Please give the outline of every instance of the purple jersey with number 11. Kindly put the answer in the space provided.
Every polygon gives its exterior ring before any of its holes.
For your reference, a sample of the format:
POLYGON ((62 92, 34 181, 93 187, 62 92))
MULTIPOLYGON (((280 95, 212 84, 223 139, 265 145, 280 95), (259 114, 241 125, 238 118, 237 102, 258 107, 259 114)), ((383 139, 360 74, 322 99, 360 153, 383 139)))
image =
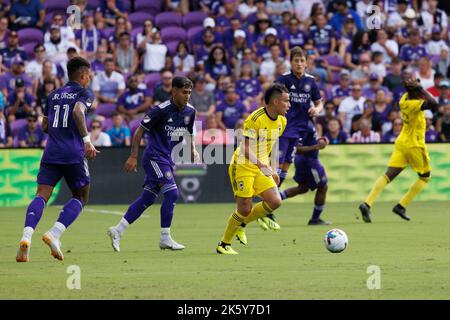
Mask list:
POLYGON ((44 115, 48 118, 48 140, 42 158, 42 163, 53 164, 78 164, 83 163, 84 155, 84 147, 82 138, 79 133, 72 114, 76 103, 81 102, 86 106, 86 110, 89 111, 94 99, 93 93, 75 82, 68 82, 66 85, 53 91, 47 98, 47 105, 44 111, 44 115))

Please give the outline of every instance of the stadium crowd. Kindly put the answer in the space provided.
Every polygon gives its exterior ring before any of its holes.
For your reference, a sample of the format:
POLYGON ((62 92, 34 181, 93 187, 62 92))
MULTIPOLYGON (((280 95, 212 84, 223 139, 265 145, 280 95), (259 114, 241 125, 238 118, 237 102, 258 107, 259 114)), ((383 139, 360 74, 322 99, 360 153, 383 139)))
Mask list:
POLYGON ((416 76, 424 86, 441 104, 437 113, 426 112, 426 142, 450 141, 450 29, 448 25, 449 2, 433 0, 276 0, 272 1, 258 0, 70 0, 17 0, 0 2, 0 147, 44 147, 46 138, 40 126, 48 94, 68 80, 66 62, 77 55, 87 58, 91 63, 94 74, 91 88, 100 104, 88 120, 92 142, 97 146, 129 146, 131 137, 146 111, 154 105, 170 98, 171 82, 174 75, 185 75, 195 81, 190 103, 196 108, 200 122, 196 137, 198 143, 234 144, 226 129, 241 128, 243 119, 261 104, 264 89, 284 73, 290 71, 289 54, 292 47, 301 46, 307 55, 307 72, 315 77, 320 86, 325 108, 324 113, 315 119, 319 134, 327 136, 332 144, 394 142, 403 126, 397 103, 403 93, 402 75, 410 73, 416 76), (71 4, 79 7, 80 20, 75 13, 67 24, 66 10, 71 4), (366 12, 371 4, 378 6, 379 10, 366 12))

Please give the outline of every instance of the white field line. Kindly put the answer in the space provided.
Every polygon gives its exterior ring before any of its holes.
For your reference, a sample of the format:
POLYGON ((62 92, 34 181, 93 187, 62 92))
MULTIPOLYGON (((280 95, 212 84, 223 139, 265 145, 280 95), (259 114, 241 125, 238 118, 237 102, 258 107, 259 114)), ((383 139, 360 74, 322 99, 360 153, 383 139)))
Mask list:
MULTIPOLYGON (((93 212, 103 214, 117 215, 122 216, 126 213, 125 212, 117 211, 104 210, 94 209, 86 208, 82 211, 93 212)), ((148 218, 150 217, 142 213, 141 218, 148 218)))

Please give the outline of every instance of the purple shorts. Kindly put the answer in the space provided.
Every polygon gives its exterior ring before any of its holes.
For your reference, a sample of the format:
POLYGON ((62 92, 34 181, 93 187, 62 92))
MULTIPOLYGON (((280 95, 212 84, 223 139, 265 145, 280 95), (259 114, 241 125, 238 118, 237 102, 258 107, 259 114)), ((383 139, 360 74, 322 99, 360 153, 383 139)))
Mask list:
POLYGON ((308 158, 301 156, 295 156, 295 171, 294 180, 299 184, 306 184, 310 190, 314 190, 318 188, 326 185, 328 181, 325 169, 321 163, 318 159, 314 159, 308 158))
POLYGON ((46 185, 55 186, 63 177, 71 190, 78 190, 84 187, 90 183, 90 177, 87 160, 84 160, 84 162, 79 164, 57 164, 41 163, 39 172, 37 178, 37 183, 42 185, 46 185))
POLYGON ((176 184, 174 179, 173 172, 173 168, 171 165, 146 159, 143 164, 146 175, 144 184, 144 188, 147 188, 154 191, 159 192, 162 186, 167 185, 171 185, 176 184))
POLYGON ((298 142, 298 138, 290 138, 280 137, 279 140, 279 164, 286 163, 292 163, 295 153, 295 148, 298 142))

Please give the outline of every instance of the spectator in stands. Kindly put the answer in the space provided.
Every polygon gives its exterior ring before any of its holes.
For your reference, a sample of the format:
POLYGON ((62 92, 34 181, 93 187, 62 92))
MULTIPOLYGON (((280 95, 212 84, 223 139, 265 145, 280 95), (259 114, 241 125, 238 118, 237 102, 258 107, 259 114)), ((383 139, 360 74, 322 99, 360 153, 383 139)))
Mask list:
POLYGON ((114 28, 114 32, 107 38, 107 42, 109 46, 111 52, 115 51, 120 42, 120 40, 121 34, 125 32, 129 34, 131 32, 132 28, 131 23, 129 22, 123 17, 119 16, 115 18, 116 22, 114 28))
POLYGON ((300 28, 300 21, 295 17, 290 19, 289 23, 289 27, 286 31, 284 35, 280 35, 280 37, 283 41, 284 52, 286 52, 286 56, 289 56, 290 49, 296 46, 304 47, 308 42, 309 38, 307 33, 300 28))
POLYGON ((397 10, 390 13, 387 22, 387 26, 388 30, 393 31, 399 30, 401 27, 405 26, 406 22, 404 18, 405 13, 408 8, 408 0, 397 0, 397 10))
POLYGON ((231 77, 226 75, 221 75, 218 80, 215 88, 214 91, 215 96, 216 104, 217 105, 223 102, 225 97, 226 91, 228 88, 233 87, 235 88, 235 82, 233 82, 231 77))
POLYGON ((10 126, 5 116, 2 108, 0 108, 0 148, 9 148, 13 146, 13 139, 11 131, 10 126))
POLYGON ((241 2, 238 7, 238 10, 243 20, 245 20, 249 15, 255 13, 257 10, 257 6, 254 4, 258 1, 252 0, 245 0, 241 2))
MULTIPOLYGON (((52 18, 52 25, 59 26, 61 34, 61 38, 65 41, 72 42, 70 43, 76 44, 75 40, 76 40, 74 31, 70 25, 70 24, 65 25, 65 22, 63 16, 61 12, 54 12, 52 18)), ((47 31, 44 36, 44 42, 49 42, 50 40, 50 33, 51 32, 47 31)))
POLYGON ((420 35, 421 33, 421 29, 417 26, 416 19, 417 17, 416 13, 413 8, 408 8, 405 12, 404 16, 404 20, 407 21, 405 25, 399 29, 397 35, 396 34, 398 45, 402 46, 408 42, 410 36, 412 31, 418 31, 420 35))
POLYGON ((267 2, 267 12, 271 18, 273 27, 274 26, 278 26, 282 24, 282 13, 287 11, 290 12, 294 12, 294 8, 291 0, 270 0, 268 1, 267 2))
POLYGON ((206 82, 205 77, 201 75, 196 78, 194 82, 194 87, 190 99, 190 103, 194 106, 196 110, 196 114, 199 119, 205 119, 209 116, 214 114, 215 108, 215 98, 213 93, 206 90, 206 82))
POLYGON ((56 64, 67 64, 67 50, 70 48, 75 48, 78 52, 78 47, 71 42, 62 38, 61 35, 60 27, 56 25, 52 25, 50 29, 50 40, 44 43, 47 58, 56 64))
POLYGON ((317 55, 315 50, 307 50, 306 59, 306 71, 307 73, 316 77, 316 81, 320 83, 321 86, 324 86, 326 81, 331 80, 331 75, 327 61, 321 58, 317 55))
POLYGON ((28 27, 37 28, 41 28, 44 26, 45 18, 45 11, 40 1, 38 0, 18 0, 12 4, 10 13, 9 17, 12 25, 15 30, 28 27))
POLYGON ((350 96, 351 90, 350 86, 351 82, 350 73, 348 70, 344 69, 339 73, 339 84, 336 85, 332 87, 331 96, 334 105, 340 105, 343 99, 344 99, 349 96, 350 96))
POLYGON ((107 47, 103 45, 100 45, 95 53, 95 58, 91 63, 91 69, 94 74, 96 74, 101 71, 104 71, 104 64, 105 60, 107 57, 107 47))
POLYGON ((244 63, 242 67, 242 71, 238 81, 236 81, 236 87, 237 91, 241 92, 245 98, 244 103, 249 111, 258 107, 261 103, 263 92, 259 80, 255 77, 251 77, 251 67, 249 63, 244 63))
POLYGON ((34 96, 25 91, 25 83, 23 79, 17 78, 15 81, 15 90, 11 90, 11 91, 7 97, 7 110, 8 120, 11 124, 11 122, 17 119, 22 119, 26 118, 29 113, 35 112, 35 108, 36 106, 34 96))
POLYGON ((212 114, 207 117, 206 122, 205 128, 197 134, 195 138, 196 140, 196 144, 207 145, 211 144, 215 145, 219 145, 234 144, 234 138, 228 135, 227 131, 219 127, 217 123, 216 116, 212 114))
POLYGON ((379 133, 375 132, 376 131, 371 130, 372 126, 371 122, 367 119, 361 119, 359 122, 359 131, 355 132, 352 136, 353 143, 379 143, 380 141, 380 137, 379 133))
POLYGON ((444 112, 443 116, 439 117, 436 122, 436 129, 439 133, 440 141, 445 142, 449 142, 450 140, 450 104, 446 104, 444 108, 444 112))
POLYGON ((449 91, 450 83, 446 80, 441 80, 439 84, 439 95, 437 98, 439 104, 450 104, 450 89, 449 91))
POLYGON ((335 52, 337 45, 337 41, 336 30, 331 26, 327 23, 325 15, 318 15, 316 19, 317 23, 309 27, 309 38, 310 42, 318 52, 318 53, 322 55, 326 55, 335 52))
POLYGON ((175 72, 181 72, 186 74, 190 74, 194 71, 195 63, 194 57, 193 55, 189 53, 187 45, 185 41, 180 41, 178 44, 175 56, 174 55, 173 61, 175 72))
POLYGON ((339 106, 339 119, 342 124, 344 132, 350 133, 351 128, 352 118, 356 115, 362 114, 364 110, 364 106, 366 99, 362 94, 361 86, 358 84, 354 84, 351 88, 351 95, 343 100, 339 106))
POLYGON ((152 97, 149 95, 148 90, 140 89, 138 87, 138 77, 135 75, 131 75, 127 80, 127 89, 119 98, 117 105, 117 110, 127 121, 131 121, 133 119, 143 117, 144 113, 151 107, 152 101, 152 97))
POLYGON ((395 41, 388 38, 388 35, 384 29, 379 29, 377 32, 377 40, 371 46, 371 52, 381 52, 383 56, 383 64, 390 64, 393 58, 397 57, 399 50, 398 44, 395 41))
POLYGON ((208 29, 204 31, 203 36, 199 45, 195 48, 194 47, 195 56, 195 60, 198 66, 201 66, 204 70, 210 54, 213 48, 215 48, 216 44, 215 36, 213 31, 209 29, 208 29))
POLYGON ((432 142, 437 142, 439 137, 439 134, 435 129, 433 125, 433 113, 429 110, 425 110, 426 126, 425 140, 427 143, 432 142))
POLYGON ((17 31, 12 30, 8 34, 7 39, 7 47, 4 48, 0 50, 0 54, 2 57, 2 63, 6 68, 10 68, 11 67, 11 63, 14 58, 19 57, 24 61, 28 60, 27 59, 27 55, 23 49, 19 48, 19 44, 18 35, 17 31))
POLYGON ((234 88, 231 87, 227 89, 224 100, 221 104, 217 106, 216 113, 216 117, 217 123, 219 128, 224 130, 229 129, 233 129, 239 119, 245 119, 248 115, 247 110, 244 104, 238 100, 239 97, 234 88))
POLYGON ((344 0, 338 0, 336 1, 335 2, 335 6, 337 11, 332 17, 330 21, 330 25, 332 26, 335 31, 341 32, 346 18, 349 14, 352 15, 355 22, 355 24, 358 29, 358 30, 362 30, 363 28, 362 22, 358 14, 353 10, 348 8, 347 2, 344 0))
POLYGON ((450 56, 449 51, 450 53, 450 48, 445 48, 443 49, 442 49, 440 54, 439 59, 436 64, 436 68, 437 72, 444 74, 446 74, 449 79, 450 77, 450 56))
POLYGON ((208 47, 213 44, 217 44, 222 42, 222 38, 221 33, 217 31, 215 19, 208 17, 203 20, 203 30, 199 31, 194 37, 192 42, 193 46, 193 51, 195 52, 199 49, 206 44, 207 48, 208 47))
POLYGON ((332 144, 339 144, 350 143, 353 141, 352 140, 345 131, 341 130, 341 126, 340 121, 336 118, 332 119, 330 119, 328 123, 328 129, 325 135, 328 139, 331 145, 332 144))
POLYGON ((228 54, 231 59, 230 58, 231 67, 236 68, 239 62, 243 60, 244 58, 244 53, 246 49, 251 49, 247 47, 247 42, 246 38, 247 36, 244 30, 240 29, 238 29, 234 31, 233 36, 233 40, 230 46, 227 46, 228 50, 228 54))
POLYGON ((205 65, 205 77, 208 83, 212 83, 215 84, 218 79, 219 75, 231 75, 231 70, 226 56, 226 52, 224 48, 220 46, 215 46, 211 51, 205 65))
POLYGON ((318 134, 318 136, 324 136, 328 131, 328 123, 333 119, 335 119, 336 113, 336 106, 333 102, 332 100, 329 100, 325 102, 324 107, 324 115, 321 115, 316 118, 316 127, 318 134))
POLYGON ((153 27, 154 29, 154 25, 151 19, 146 19, 145 21, 144 19, 142 31, 136 35, 135 41, 136 47, 139 47, 142 42, 144 40, 150 43, 152 42, 152 36, 151 38, 153 27), (146 36, 149 35, 149 37, 146 36))
POLYGON ((282 58, 284 56, 282 47, 281 43, 278 38, 279 36, 275 28, 271 27, 272 28, 268 28, 265 32, 265 36, 261 44, 258 44, 256 53, 257 59, 257 63, 259 64, 263 61, 267 59, 270 59, 271 56, 270 51, 270 47, 274 44, 275 44, 279 45, 281 49, 280 54, 282 58))
POLYGON ((108 42, 103 32, 96 27, 93 16, 88 15, 85 18, 82 29, 76 31, 76 44, 78 48, 80 48, 81 52, 80 54, 90 61, 94 60, 95 53, 100 45, 107 46, 108 42))
POLYGON ((436 72, 434 78, 434 86, 430 88, 427 89, 428 93, 429 91, 431 95, 436 98, 439 96, 440 92, 439 86, 441 81, 445 80, 445 76, 442 74, 438 72, 436 72))
POLYGON ((400 115, 398 110, 391 108, 389 112, 388 113, 388 121, 383 123, 382 127, 381 128, 381 135, 385 135, 388 132, 392 130, 393 126, 393 122, 397 119, 401 119, 400 115))
POLYGON ((112 146, 111 140, 109 135, 106 133, 102 131, 102 125, 101 121, 95 119, 91 121, 90 128, 90 133, 89 133, 92 144, 97 147, 108 147, 112 146))
MULTIPOLYGON (((67 67, 67 63, 64 63, 64 62, 57 65, 57 74, 58 78, 65 83, 69 81, 68 76, 67 67)), ((76 48, 74 47, 70 47, 67 49, 66 56, 66 61, 68 61, 75 57, 79 56, 79 55, 76 48)))
POLYGON ((386 95, 384 90, 380 88, 376 92, 373 108, 374 108, 372 115, 372 121, 373 129, 378 132, 382 131, 382 126, 383 128, 384 123, 389 122, 389 114, 391 107, 387 102, 386 95))
POLYGON ((131 35, 127 32, 123 32, 120 36, 119 45, 115 48, 114 55, 114 59, 116 67, 116 71, 123 74, 134 74, 138 67, 139 59, 137 51, 134 47, 131 41, 131 35))
POLYGON ((160 71, 161 77, 161 84, 155 88, 153 96, 154 101, 155 105, 168 100, 171 98, 172 85, 173 73, 169 70, 171 69, 164 69, 160 71))
POLYGON ((246 48, 245 50, 244 48, 243 56, 241 60, 237 60, 237 63, 234 68, 233 76, 237 78, 238 78, 241 73, 242 65, 245 63, 249 64, 251 68, 251 71, 252 77, 257 77, 259 73, 259 67, 260 67, 256 62, 254 58, 254 54, 251 48, 246 48))
POLYGON ((382 142, 390 143, 394 143, 401 131, 402 127, 402 120, 399 118, 398 118, 394 120, 392 124, 392 129, 385 134, 382 139, 382 142))
POLYGON ((12 60, 11 67, 11 71, 6 73, 0 77, 0 90, 2 90, 4 96, 7 97, 9 93, 13 92, 15 88, 15 80, 19 78, 23 81, 26 89, 30 94, 32 91, 32 81, 28 75, 24 71, 24 61, 18 56, 12 60))
MULTIPOLYGON (((271 21, 268 16, 267 14, 263 13, 258 16, 257 17, 257 21, 256 19, 254 30, 252 33, 252 38, 253 50, 256 52, 259 46, 263 43, 266 33, 266 32, 271 26, 271 21)), ((248 19, 247 23, 251 23, 248 19)), ((249 31, 253 29, 251 27, 249 31)))
POLYGON ((0 20, 0 50, 6 48, 7 44, 9 30, 8 27, 8 22, 9 22, 7 17, 1 17, 0 20))
POLYGON ((367 99, 374 101, 376 96, 377 91, 380 89, 384 90, 386 98, 387 103, 391 103, 392 99, 392 95, 390 91, 385 87, 381 85, 381 81, 379 76, 375 73, 371 73, 369 77, 369 84, 363 87, 363 96, 367 99))
POLYGON ((427 37, 431 34, 433 26, 437 26, 440 28, 441 36, 445 38, 446 36, 448 25, 448 12, 447 14, 442 10, 438 9, 438 0, 427 0, 427 10, 423 10, 420 14, 418 21, 419 21, 419 25, 423 25, 426 34, 424 35, 427 37))
POLYGON ((432 62, 427 58, 429 57, 421 57, 418 62, 418 69, 415 74, 415 77, 420 80, 421 86, 426 90, 434 86, 434 80, 435 70, 432 69, 432 62))
POLYGON ((168 55, 167 57, 168 50, 167 46, 162 43, 160 32, 158 28, 153 28, 151 35, 147 34, 145 39, 140 43, 140 49, 144 52, 143 63, 143 68, 145 72, 158 72, 162 70, 168 63, 170 61, 168 55), (151 38, 151 41, 148 39, 151 38))
POLYGON ((23 148, 44 148, 46 143, 46 136, 38 122, 38 116, 36 112, 30 112, 26 117, 27 121, 27 125, 19 131, 18 136, 19 146, 23 148))
POLYGON ((33 81, 33 87, 32 91, 34 96, 38 96, 40 91, 43 91, 44 83, 44 79, 52 79, 55 84, 56 88, 62 87, 61 86, 61 82, 58 77, 54 74, 53 70, 54 64, 49 60, 45 60, 42 65, 42 68, 40 76, 33 81))
POLYGON ((398 58, 393 58, 392 61, 390 71, 384 78, 383 81, 382 85, 386 87, 391 91, 392 91, 396 88, 402 86, 402 76, 401 78, 402 70, 402 61, 398 58))
POLYGON ((284 64, 288 69, 290 66, 290 62, 281 57, 281 50, 279 44, 273 44, 270 48, 270 58, 263 61, 260 67, 260 79, 261 83, 272 82, 275 80, 275 75, 277 64, 280 63, 284 64))
POLYGON ((231 26, 231 20, 234 18, 241 20, 241 17, 239 12, 237 11, 236 0, 223 0, 223 12, 216 17, 216 23, 219 27, 218 31, 222 33, 231 26))
POLYGON ((295 16, 301 21, 303 21, 305 29, 309 29, 313 25, 317 25, 317 18, 322 15, 326 15, 325 7, 321 0, 294 0, 295 12, 295 16))
POLYGON ((174 11, 179 13, 182 15, 184 15, 189 12, 189 0, 165 0, 165 8, 169 11, 174 11))
POLYGON ((348 45, 350 45, 352 41, 358 30, 355 25, 352 15, 347 15, 342 31, 340 35, 340 39, 338 41, 338 45, 339 55, 343 57, 345 55, 345 51, 348 45))
MULTIPOLYGON (((234 41, 234 37, 235 31, 240 30, 244 31, 245 35, 244 38, 247 38, 247 34, 246 32, 247 28, 243 26, 241 20, 240 16, 236 15, 230 19, 230 27, 223 32, 222 37, 223 46, 226 48, 230 48, 234 41)), ((250 40, 251 39, 246 39, 245 41, 246 45, 251 45, 250 40)))
POLYGON ((123 118, 120 113, 114 113, 112 117, 113 125, 106 133, 110 136, 111 143, 113 147, 119 147, 124 146, 129 147, 130 145, 131 135, 130 130, 124 123, 123 118))
MULTIPOLYGON (((33 81, 37 79, 42 75, 43 65, 46 60, 46 56, 45 47, 41 44, 36 44, 34 48, 34 51, 35 59, 30 62, 26 65, 25 70, 26 74, 30 76, 30 77, 33 81)), ((56 65, 51 62, 50 62, 52 66, 52 74, 56 75, 57 73, 57 69, 56 65)))
MULTIPOLYGON (((360 56, 364 53, 370 52, 370 47, 369 36, 367 32, 363 31, 358 31, 354 38, 352 43, 347 47, 344 58, 344 65, 352 70, 358 69, 358 62, 360 62, 360 56)), ((370 58, 368 62, 370 63, 370 58)))
POLYGON ((441 51, 445 49, 448 53, 449 48, 447 43, 443 40, 446 36, 442 37, 441 32, 440 26, 439 25, 435 25, 432 29, 431 39, 430 39, 426 45, 426 47, 427 53, 433 56, 437 56, 441 54, 441 51))
POLYGON ((122 0, 102 0, 100 5, 97 9, 95 19, 101 26, 108 27, 114 26, 116 21, 116 17, 122 17, 128 20, 128 15, 126 11, 122 0))
POLYGON ((425 47, 421 43, 420 33, 416 30, 412 30, 410 33, 409 40, 407 44, 403 45, 400 51, 399 57, 404 61, 404 65, 407 66, 411 65, 416 66, 419 59, 423 57, 427 57, 427 51, 425 47))
POLYGON ((100 103, 116 103, 119 96, 123 93, 125 88, 125 84, 124 77, 119 73, 113 70, 115 69, 114 60, 110 58, 107 58, 104 65, 105 70, 98 73, 94 78, 92 84, 92 89, 95 93, 96 97, 100 103))
POLYGON ((47 98, 50 93, 54 90, 56 89, 56 84, 54 79, 49 77, 50 78, 44 78, 42 87, 37 93, 37 99, 36 110, 40 116, 41 115, 42 115, 46 107, 47 103, 47 98))

